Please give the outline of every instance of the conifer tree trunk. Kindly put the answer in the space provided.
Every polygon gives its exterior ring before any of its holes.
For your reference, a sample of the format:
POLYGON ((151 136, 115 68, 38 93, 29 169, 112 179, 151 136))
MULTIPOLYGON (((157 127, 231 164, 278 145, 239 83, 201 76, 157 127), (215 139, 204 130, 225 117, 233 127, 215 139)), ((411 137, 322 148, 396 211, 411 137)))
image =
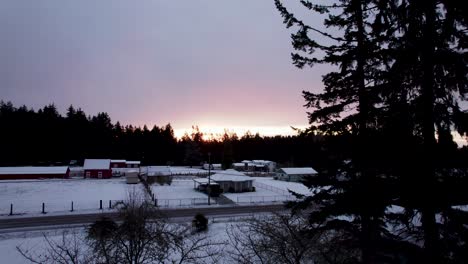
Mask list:
POLYGON ((422 207, 422 222, 424 233, 424 245, 426 253, 426 259, 427 263, 439 263, 438 232, 435 217, 435 213, 436 191, 434 187, 435 181, 434 161, 435 133, 434 105, 435 101, 434 88, 434 61, 435 45, 434 41, 435 19, 435 5, 434 0, 429 0, 422 4, 425 17, 425 23, 423 31, 424 37, 424 42, 421 59, 423 72, 422 88, 423 110, 423 129, 424 159, 425 163, 421 171, 422 175, 421 183, 423 184, 422 207))
MULTIPOLYGON (((360 190, 365 191, 361 196, 370 198, 371 190, 372 175, 368 169, 369 154, 368 141, 368 131, 369 105, 365 82, 364 64, 366 63, 365 58, 365 33, 363 17, 362 0, 353 0, 352 4, 356 18, 357 35, 356 38, 357 42, 356 75, 356 81, 358 90, 359 110, 358 120, 359 124, 358 135, 358 140, 359 144, 358 149, 358 162, 361 175, 360 185, 360 190)), ((361 216, 362 224, 361 228, 362 258, 363 263, 374 263, 375 250, 373 247, 374 243, 373 242, 376 234, 376 230, 373 230, 373 220, 370 209, 363 204, 361 216)))

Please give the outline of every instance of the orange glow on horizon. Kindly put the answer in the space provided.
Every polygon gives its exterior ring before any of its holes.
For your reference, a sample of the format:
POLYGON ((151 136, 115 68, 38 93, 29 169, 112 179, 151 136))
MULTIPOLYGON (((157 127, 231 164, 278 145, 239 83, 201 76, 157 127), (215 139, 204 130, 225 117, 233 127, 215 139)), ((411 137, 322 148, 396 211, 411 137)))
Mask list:
MULTIPOLYGON (((297 132, 292 129, 291 126, 260 126, 253 127, 241 126, 233 126, 229 127, 216 125, 200 125, 198 127, 201 133, 203 133, 203 139, 207 140, 212 139, 219 139, 224 135, 225 131, 229 133, 235 133, 238 137, 242 137, 244 135, 248 132, 254 135, 258 133, 262 136, 273 136, 280 135, 284 136, 293 135, 297 135, 297 132)), ((186 132, 189 136, 193 132, 193 128, 181 128, 179 129, 174 129, 175 137, 179 139, 183 137, 186 132)), ((308 126, 301 125, 297 126, 291 125, 294 127, 300 129, 304 129, 308 126)))

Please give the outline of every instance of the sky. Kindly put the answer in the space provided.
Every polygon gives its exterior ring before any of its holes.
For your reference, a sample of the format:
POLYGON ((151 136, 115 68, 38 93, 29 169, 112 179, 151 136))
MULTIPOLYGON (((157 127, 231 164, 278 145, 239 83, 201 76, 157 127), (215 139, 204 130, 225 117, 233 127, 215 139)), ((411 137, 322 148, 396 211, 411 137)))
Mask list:
POLYGON ((53 102, 63 114, 69 105, 82 108, 88 115, 106 111, 116 123, 153 126, 171 123, 177 135, 190 130, 193 125, 198 125, 202 131, 220 133, 225 129, 242 134, 248 130, 266 135, 294 133, 290 126, 307 127, 307 117, 301 92, 305 90, 318 92, 323 88, 321 77, 327 70, 326 66, 299 70, 292 65, 290 55, 293 50, 290 39, 291 30, 286 29, 272 0, 250 0, 228 1, 209 0, 186 1, 141 0, 137 1, 111 0, 0 0, 0 99, 18 105, 25 105, 37 109, 53 102))

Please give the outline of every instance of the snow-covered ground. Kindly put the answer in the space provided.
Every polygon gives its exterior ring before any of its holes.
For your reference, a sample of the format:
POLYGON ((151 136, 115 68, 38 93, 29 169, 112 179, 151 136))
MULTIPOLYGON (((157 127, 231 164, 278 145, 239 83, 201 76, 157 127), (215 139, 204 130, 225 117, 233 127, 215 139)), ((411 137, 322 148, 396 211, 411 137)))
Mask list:
POLYGON ((255 182, 264 184, 289 192, 289 190, 301 194, 308 195, 312 194, 310 190, 304 185, 302 183, 296 182, 288 182, 284 181, 276 180, 270 177, 254 177, 255 181, 255 182))
MULTIPOLYGON (((183 206, 200 205, 207 204, 207 195, 194 189, 194 184, 193 180, 173 180, 171 185, 162 185, 155 184, 151 185, 152 192, 158 200, 158 205, 164 207, 172 207, 183 206)), ((210 201, 214 203, 214 199, 210 201)))
MULTIPOLYGON (((4 234, 0 234, 0 254, 1 258, 0 263, 17 264, 21 264, 32 263, 27 260, 17 251, 16 247, 19 246, 24 249, 29 249, 37 253, 43 252, 46 247, 44 236, 45 234, 49 239, 58 240, 62 238, 63 231, 71 232, 75 232, 79 238, 85 236, 86 229, 82 227, 78 228, 73 228, 38 231, 31 231, 19 232, 4 234)), ((222 242, 227 242, 226 228, 235 223, 228 222, 224 222, 213 223, 209 225, 209 229, 207 234, 213 241, 222 242)), ((221 253, 222 263, 232 263, 225 254, 221 253)), ((225 245, 218 245, 222 248, 225 248, 225 245)))
MULTIPOLYGON (((0 216, 6 217, 10 212, 10 204, 13 204, 13 213, 17 215, 29 215, 40 214, 42 210, 42 203, 45 203, 45 211, 49 213, 70 213, 72 201, 74 213, 78 213, 98 209, 102 199, 104 208, 108 208, 109 200, 125 200, 130 192, 137 192, 143 195, 143 184, 127 185, 124 178, 114 178, 112 179, 89 179, 45 180, 2 181, 0 185, 0 216)), ((226 197, 237 203, 243 204, 248 203, 257 203, 280 202, 294 199, 287 190, 309 195, 310 191, 300 183, 278 181, 271 178, 256 177, 254 183, 256 192, 238 193, 225 193, 226 197)), ((196 191, 192 180, 173 180, 172 184, 162 186, 155 184, 151 187, 159 205, 163 207, 196 206, 207 205, 207 194, 196 191)), ((178 167, 172 167, 175 171, 182 172, 187 170, 195 173, 203 170, 178 167)))
POLYGON ((98 180, 84 179, 70 179, 66 180, 47 180, 25 181, 2 181, 0 185, 0 215, 10 214, 10 204, 13 204, 13 212, 16 214, 32 214, 41 212, 42 208, 42 203, 45 203, 45 212, 51 212, 70 211, 71 207, 71 203, 73 200, 73 206, 76 211, 82 210, 99 209, 100 200, 103 200, 103 206, 106 206, 110 200, 123 200, 127 198, 129 193, 135 191, 139 193, 143 193, 143 189, 141 184, 131 185, 126 184, 124 179, 102 179, 98 180))

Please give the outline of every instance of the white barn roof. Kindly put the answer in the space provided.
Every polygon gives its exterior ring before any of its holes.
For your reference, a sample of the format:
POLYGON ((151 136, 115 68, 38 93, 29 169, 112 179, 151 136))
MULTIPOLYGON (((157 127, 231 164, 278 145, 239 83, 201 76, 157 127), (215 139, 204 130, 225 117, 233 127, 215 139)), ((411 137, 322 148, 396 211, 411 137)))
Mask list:
POLYGON ((138 165, 142 162, 139 161, 126 161, 126 164, 138 165))
POLYGON ((109 159, 85 159, 84 166, 84 170, 95 170, 110 169, 110 164, 111 160, 109 159))
POLYGON ((67 170, 68 170, 68 166, 51 166, 49 167, 0 167, 0 175, 10 175, 17 174, 15 175, 35 174, 66 174, 67 170))
POLYGON ((110 160, 111 163, 124 163, 127 161, 125 160, 110 160))
POLYGON ((282 168, 281 170, 285 173, 289 175, 304 175, 313 174, 317 174, 317 171, 310 167, 297 167, 293 168, 282 168))
POLYGON ((248 181, 252 181, 254 180, 250 177, 249 177, 242 173, 235 170, 230 169, 228 170, 222 171, 210 176, 211 178, 211 180, 218 181, 231 181, 235 182, 248 181))

